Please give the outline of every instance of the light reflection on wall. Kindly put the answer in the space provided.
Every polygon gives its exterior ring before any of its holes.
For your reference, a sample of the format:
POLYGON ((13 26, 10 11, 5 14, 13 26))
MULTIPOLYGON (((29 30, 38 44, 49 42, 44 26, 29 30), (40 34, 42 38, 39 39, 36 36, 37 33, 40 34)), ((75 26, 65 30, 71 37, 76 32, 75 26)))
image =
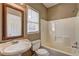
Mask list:
POLYGON ((52 23, 52 31, 55 32, 55 23, 52 23))

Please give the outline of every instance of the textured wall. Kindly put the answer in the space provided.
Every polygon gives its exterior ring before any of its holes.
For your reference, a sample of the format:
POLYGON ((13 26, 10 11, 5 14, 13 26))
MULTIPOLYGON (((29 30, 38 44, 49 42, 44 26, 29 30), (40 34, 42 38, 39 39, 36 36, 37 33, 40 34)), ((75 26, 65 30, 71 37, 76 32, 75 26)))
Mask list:
POLYGON ((76 15, 76 13, 75 9, 77 8, 77 4, 71 3, 67 4, 69 3, 65 3, 63 4, 58 4, 54 6, 49 8, 48 11, 48 20, 53 20, 65 18, 72 17, 76 15))

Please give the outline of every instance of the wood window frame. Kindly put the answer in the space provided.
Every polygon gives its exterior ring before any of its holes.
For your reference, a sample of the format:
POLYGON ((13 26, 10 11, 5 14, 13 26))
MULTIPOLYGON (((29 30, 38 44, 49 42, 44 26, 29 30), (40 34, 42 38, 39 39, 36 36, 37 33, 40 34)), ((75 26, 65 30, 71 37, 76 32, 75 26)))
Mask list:
POLYGON ((27 6, 27 25, 28 23, 28 9, 30 9, 38 13, 39 15, 39 24, 38 22, 39 26, 39 31, 32 32, 28 32, 27 30, 27 34, 35 34, 40 32, 40 12, 37 10, 28 5, 27 6))

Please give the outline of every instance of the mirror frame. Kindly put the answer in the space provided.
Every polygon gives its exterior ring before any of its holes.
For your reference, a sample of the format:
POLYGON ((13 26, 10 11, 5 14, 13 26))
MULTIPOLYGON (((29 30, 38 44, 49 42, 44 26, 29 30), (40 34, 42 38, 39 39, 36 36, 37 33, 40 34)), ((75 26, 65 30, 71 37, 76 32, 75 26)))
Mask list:
POLYGON ((2 28, 3 32, 2 39, 3 40, 13 39, 20 38, 24 37, 24 10, 22 10, 25 9, 21 6, 15 4, 13 5, 12 5, 5 3, 2 4, 3 8, 3 22, 2 26, 3 24, 2 28), (21 21, 22 23, 21 26, 22 26, 21 29, 22 27, 21 31, 21 35, 19 36, 15 36, 7 37, 7 7, 11 8, 20 12, 21 12, 22 16, 21 19, 22 17, 21 21), (19 6, 20 8, 17 7, 19 6), (21 8, 22 8, 22 9, 21 9, 21 8))

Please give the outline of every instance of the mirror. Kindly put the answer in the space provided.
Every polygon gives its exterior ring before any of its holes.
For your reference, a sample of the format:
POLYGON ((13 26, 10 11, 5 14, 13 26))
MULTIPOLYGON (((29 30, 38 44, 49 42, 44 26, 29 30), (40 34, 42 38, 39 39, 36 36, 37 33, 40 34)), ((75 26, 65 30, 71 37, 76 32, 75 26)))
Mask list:
POLYGON ((3 10, 3 16, 4 14, 3 22, 3 26, 4 24, 3 29, 3 39, 9 39, 16 38, 23 37, 24 33, 24 32, 23 29, 24 31, 23 27, 24 29, 23 25, 24 21, 23 23, 24 18, 23 20, 24 16, 22 15, 24 15, 24 11, 17 8, 8 4, 4 4, 3 7, 4 7, 3 10))

